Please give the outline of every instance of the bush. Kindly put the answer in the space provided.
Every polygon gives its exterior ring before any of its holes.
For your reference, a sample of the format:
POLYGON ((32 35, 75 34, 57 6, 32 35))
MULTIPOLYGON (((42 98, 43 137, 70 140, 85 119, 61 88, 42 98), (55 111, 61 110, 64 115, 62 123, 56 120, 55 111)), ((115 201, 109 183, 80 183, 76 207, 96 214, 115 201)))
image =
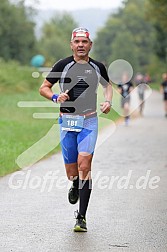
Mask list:
POLYGON ((0 75, 0 92, 3 93, 21 93, 26 92, 29 90, 34 90, 37 88, 39 88, 39 85, 42 81, 42 77, 36 78, 36 79, 32 77, 32 73, 35 71, 38 71, 38 69, 31 67, 27 66, 23 66, 18 63, 19 62, 13 61, 5 62, 4 60, 0 59, 0 70, 1 68, 0 75))

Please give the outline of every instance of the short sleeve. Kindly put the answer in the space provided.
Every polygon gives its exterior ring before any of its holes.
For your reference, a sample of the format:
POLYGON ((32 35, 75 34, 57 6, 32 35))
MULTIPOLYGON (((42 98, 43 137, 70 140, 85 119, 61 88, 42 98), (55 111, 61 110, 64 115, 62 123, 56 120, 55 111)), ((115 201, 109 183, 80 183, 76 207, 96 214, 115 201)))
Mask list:
POLYGON ((107 86, 109 82, 109 78, 107 72, 107 71, 104 65, 101 63, 100 66, 100 72, 101 76, 100 81, 101 85, 105 87, 106 86, 107 86))
POLYGON ((53 85, 54 84, 60 80, 61 74, 63 70, 62 66, 62 62, 61 60, 57 62, 53 65, 53 66, 51 70, 47 76, 46 79, 48 81, 53 85))

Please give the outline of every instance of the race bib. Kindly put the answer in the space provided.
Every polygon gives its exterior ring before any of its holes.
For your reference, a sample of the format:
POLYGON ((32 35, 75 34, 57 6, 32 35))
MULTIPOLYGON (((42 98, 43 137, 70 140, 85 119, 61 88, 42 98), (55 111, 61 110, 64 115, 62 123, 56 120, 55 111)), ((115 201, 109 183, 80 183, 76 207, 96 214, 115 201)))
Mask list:
POLYGON ((62 115, 62 121, 61 126, 62 130, 67 131, 72 131, 79 132, 83 129, 84 117, 85 116, 73 115, 62 115))

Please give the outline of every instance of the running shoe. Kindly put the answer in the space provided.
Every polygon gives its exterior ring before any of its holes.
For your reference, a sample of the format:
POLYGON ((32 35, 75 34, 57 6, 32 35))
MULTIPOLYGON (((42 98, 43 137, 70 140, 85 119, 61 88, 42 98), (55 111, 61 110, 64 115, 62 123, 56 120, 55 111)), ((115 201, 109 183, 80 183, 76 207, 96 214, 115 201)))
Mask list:
POLYGON ((79 198, 79 189, 73 185, 72 185, 70 189, 69 190, 68 195, 68 199, 71 204, 76 204, 79 198))
POLYGON ((77 213, 76 219, 76 223, 73 230, 75 231, 73 232, 87 232, 86 221, 84 217, 77 212, 79 211, 75 212, 77 213))

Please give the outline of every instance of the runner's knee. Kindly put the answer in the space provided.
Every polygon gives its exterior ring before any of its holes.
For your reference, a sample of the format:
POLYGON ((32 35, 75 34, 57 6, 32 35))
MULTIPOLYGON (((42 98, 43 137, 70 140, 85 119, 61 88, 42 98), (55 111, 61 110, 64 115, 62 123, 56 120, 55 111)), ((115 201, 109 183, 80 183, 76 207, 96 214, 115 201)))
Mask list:
POLYGON ((91 155, 85 156, 79 155, 78 162, 78 169, 80 176, 80 177, 84 177, 85 178, 87 176, 89 176, 89 174, 91 171, 91 163, 92 157, 91 155))
POLYGON ((78 176, 78 167, 77 163, 72 163, 74 164, 67 164, 65 165, 66 169, 66 172, 68 179, 72 181, 74 178, 74 177, 78 176))

